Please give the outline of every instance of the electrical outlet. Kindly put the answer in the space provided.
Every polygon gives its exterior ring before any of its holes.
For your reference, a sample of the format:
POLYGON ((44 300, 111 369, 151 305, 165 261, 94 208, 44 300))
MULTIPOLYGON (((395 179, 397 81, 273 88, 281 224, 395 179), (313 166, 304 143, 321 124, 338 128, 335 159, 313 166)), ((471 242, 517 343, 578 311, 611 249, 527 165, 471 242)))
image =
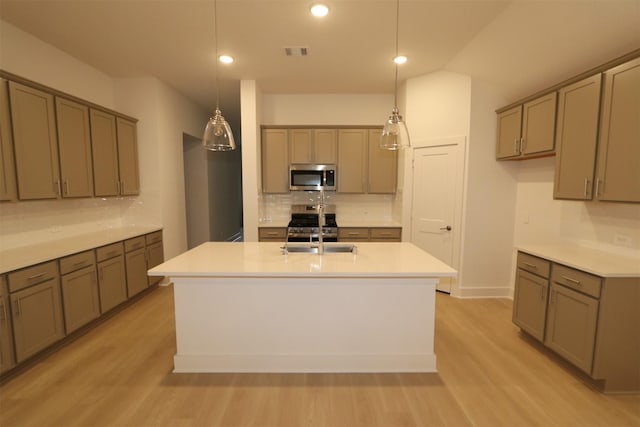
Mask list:
POLYGON ((614 234, 614 244, 622 246, 631 247, 633 242, 633 241, 632 237, 628 235, 618 234, 614 234))

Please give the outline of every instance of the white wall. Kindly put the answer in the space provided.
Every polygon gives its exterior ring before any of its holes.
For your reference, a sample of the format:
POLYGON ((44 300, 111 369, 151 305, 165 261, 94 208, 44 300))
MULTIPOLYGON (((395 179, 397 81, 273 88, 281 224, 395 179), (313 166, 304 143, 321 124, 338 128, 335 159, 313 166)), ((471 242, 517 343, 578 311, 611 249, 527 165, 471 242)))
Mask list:
POLYGON ((261 169, 260 168, 260 124, 263 120, 262 113, 262 93, 254 80, 242 80, 241 85, 241 122, 243 139, 242 148, 243 216, 244 241, 258 241, 259 195, 261 169))
POLYGON ((182 146, 183 134, 200 135, 209 115, 156 78, 124 79, 115 80, 3 21, 0 26, 1 44, 0 68, 18 75, 134 117, 138 118, 138 143, 141 192, 139 197, 0 203, 0 230, 3 248, 34 243, 105 228, 138 224, 164 226, 164 239, 165 258, 175 256, 186 249, 186 226, 182 146))

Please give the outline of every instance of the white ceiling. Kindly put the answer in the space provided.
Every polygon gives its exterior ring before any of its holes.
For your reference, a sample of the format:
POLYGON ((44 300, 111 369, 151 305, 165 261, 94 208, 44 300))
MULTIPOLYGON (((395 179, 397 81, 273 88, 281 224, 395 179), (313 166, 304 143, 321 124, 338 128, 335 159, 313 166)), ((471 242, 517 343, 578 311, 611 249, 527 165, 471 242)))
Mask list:
MULTIPOLYGON (((468 74, 494 87, 509 100, 524 96, 640 47, 640 0, 400 0, 399 51, 409 57, 409 62, 399 67, 400 80, 442 69, 468 74)), ((327 17, 318 20, 309 14, 310 0, 217 0, 219 52, 235 56, 235 64, 219 66, 221 106, 226 115, 237 113, 239 102, 239 80, 255 79, 265 93, 391 93, 393 89, 395 40, 395 0, 326 0, 331 10, 327 17), (286 57, 283 48, 287 46, 303 46, 309 49, 308 57, 286 57)), ((115 78, 155 76, 209 110, 215 105, 213 0, 0 0, 0 18, 64 51, 115 78)))

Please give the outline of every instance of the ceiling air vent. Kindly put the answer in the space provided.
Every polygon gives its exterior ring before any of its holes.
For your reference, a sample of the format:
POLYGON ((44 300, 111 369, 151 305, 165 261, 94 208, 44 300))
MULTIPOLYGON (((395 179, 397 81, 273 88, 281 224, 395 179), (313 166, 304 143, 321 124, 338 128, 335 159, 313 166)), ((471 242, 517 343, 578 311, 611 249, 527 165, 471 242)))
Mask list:
POLYGON ((285 47, 284 49, 286 56, 307 56, 308 52, 308 48, 306 47, 285 47))

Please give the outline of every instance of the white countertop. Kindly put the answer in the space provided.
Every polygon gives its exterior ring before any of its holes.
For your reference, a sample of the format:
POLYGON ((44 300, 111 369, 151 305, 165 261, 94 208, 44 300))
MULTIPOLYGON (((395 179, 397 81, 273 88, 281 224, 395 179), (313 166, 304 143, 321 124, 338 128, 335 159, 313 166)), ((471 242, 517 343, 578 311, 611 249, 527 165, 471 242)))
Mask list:
POLYGON ((554 262, 578 269, 589 273, 603 277, 640 277, 640 257, 630 257, 580 246, 558 245, 524 245, 516 248, 520 251, 547 259, 554 262))
POLYGON ((455 270, 411 243, 382 243, 364 242, 357 245, 357 254, 347 253, 326 253, 322 255, 310 253, 291 253, 283 255, 280 248, 284 244, 276 242, 208 242, 184 253, 150 270, 148 275, 178 277, 362 277, 448 277, 457 275, 455 270))
POLYGON ((109 244, 157 231, 161 230, 161 227, 141 226, 132 226, 102 230, 91 233, 78 235, 64 238, 0 251, 0 273, 4 273, 62 257, 109 244))

